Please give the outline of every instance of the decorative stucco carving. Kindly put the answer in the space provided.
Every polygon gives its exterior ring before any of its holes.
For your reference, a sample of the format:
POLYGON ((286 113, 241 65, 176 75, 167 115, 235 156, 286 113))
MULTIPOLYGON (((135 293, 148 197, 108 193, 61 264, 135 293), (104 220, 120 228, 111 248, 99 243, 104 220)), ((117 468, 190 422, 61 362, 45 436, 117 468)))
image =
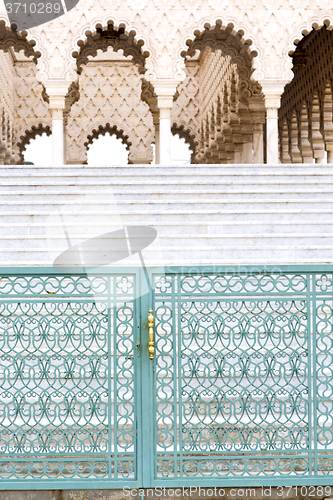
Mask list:
POLYGON ((251 80, 251 57, 244 46, 230 33, 217 27, 213 30, 206 30, 205 34, 200 36, 191 44, 191 48, 182 54, 186 59, 186 78, 178 87, 179 97, 173 108, 173 133, 177 133, 186 140, 192 151, 192 162, 212 163, 233 162, 236 157, 238 162, 245 161, 241 155, 244 143, 252 142, 255 123, 263 123, 265 119, 264 110, 264 101, 260 85, 251 80))
POLYGON ((89 141, 88 135, 96 136, 95 132, 86 133, 91 129, 104 134, 107 129, 116 126, 118 131, 123 130, 128 139, 126 143, 129 148, 129 163, 149 163, 153 158, 152 144, 154 140, 153 121, 148 105, 141 100, 141 79, 137 67, 130 61, 96 61, 92 60, 82 68, 82 72, 79 78, 80 98, 72 107, 68 118, 67 133, 68 156, 67 161, 71 163, 86 163, 86 152, 89 141))
POLYGON ((7 26, 5 20, 0 20, 0 50, 7 52, 10 48, 14 48, 16 52, 24 51, 25 57, 33 57, 35 62, 42 54, 34 49, 36 42, 33 40, 27 40, 27 32, 18 33, 7 26))
POLYGON ((50 124, 44 124, 40 123, 37 125, 32 125, 28 128, 22 131, 22 134, 19 136, 19 140, 16 145, 17 145, 19 152, 19 161, 16 163, 24 163, 23 153, 30 141, 36 138, 36 136, 45 134, 49 137, 52 133, 50 124))
POLYGON ((131 143, 129 157, 131 162, 150 161, 152 157, 151 145, 154 140, 154 125, 158 128, 158 113, 156 95, 149 96, 150 88, 158 88, 158 82, 181 82, 172 112, 172 131, 185 138, 193 152, 192 161, 240 161, 243 145, 250 144, 252 135, 261 127, 264 110, 263 89, 294 80, 286 89, 280 113, 280 133, 285 147, 288 132, 288 156, 295 158, 308 158, 308 145, 304 132, 298 130, 305 127, 305 109, 308 117, 308 137, 313 157, 319 158, 319 151, 333 149, 333 142, 329 119, 332 60, 322 51, 322 46, 332 43, 333 14, 330 0, 247 0, 246 4, 232 0, 209 0, 205 2, 181 0, 114 0, 111 14, 109 4, 103 0, 82 0, 66 15, 22 33, 10 28, 4 5, 0 3, 0 50, 3 76, 0 92, 2 133, 0 161, 19 161, 21 138, 27 132, 51 125, 51 117, 38 82, 72 82, 67 98, 65 122, 68 130, 68 161, 85 161, 87 131, 110 125, 127 132, 131 143), (125 63, 95 62, 94 84, 88 82, 87 69, 93 66, 91 58, 111 48, 131 58, 125 63), (298 74, 305 78, 312 92, 299 91, 298 74), (32 60, 11 59, 11 47, 32 60), (92 96, 83 89, 84 84, 98 87, 96 96, 92 96), (318 66, 311 65, 314 56, 318 66), (25 71, 33 72, 28 79, 25 71), (317 138, 313 144, 313 130, 317 138), (293 59, 295 75, 292 71, 293 59))
POLYGON ((73 52, 72 56, 77 60, 77 71, 80 75, 82 71, 82 65, 87 64, 89 56, 96 57, 98 49, 104 51, 105 53, 110 46, 115 52, 122 49, 124 56, 131 56, 134 64, 138 65, 140 74, 145 72, 145 60, 149 54, 148 52, 142 52, 141 48, 144 43, 142 40, 135 42, 135 33, 133 32, 127 35, 124 28, 114 29, 112 23, 108 23, 107 29, 103 29, 101 26, 97 26, 95 35, 86 32, 86 39, 84 45, 81 40, 77 43, 80 47, 80 51, 73 52))
POLYGON ((30 61, 16 61, 14 67, 14 80, 15 122, 15 138, 16 146, 15 157, 17 163, 23 163, 23 158, 22 154, 28 142, 36 136, 46 132, 49 136, 51 132, 51 115, 48 104, 43 98, 43 86, 36 80, 37 69, 36 65, 30 61))
POLYGON ((286 86, 282 97, 279 115, 280 151, 281 161, 285 161, 289 156, 293 160, 300 155, 306 163, 312 160, 321 161, 324 156, 324 152, 333 150, 332 123, 332 111, 331 107, 333 82, 333 32, 325 26, 318 30, 313 29, 299 42, 296 49, 292 55, 294 76, 293 80, 286 86), (308 141, 311 147, 312 153, 310 157, 307 145, 308 141), (306 119, 307 137, 303 134, 306 119), (284 132, 285 137, 288 131, 288 139, 282 140, 284 132), (297 134, 297 141, 294 139, 297 134))
POLYGON ((200 140, 200 83, 199 78, 200 66, 198 61, 195 61, 186 63, 186 78, 178 87, 178 97, 174 104, 172 116, 172 132, 180 137, 185 139, 185 141, 189 146, 192 152, 192 162, 195 162, 195 157, 200 140))
MULTIPOLYGON (((172 78, 179 80, 185 78, 185 67, 182 53, 188 49, 188 43, 216 26, 238 38, 248 52, 254 55, 252 61, 253 79, 259 81, 272 78, 287 81, 292 78, 292 64, 288 54, 294 50, 294 42, 301 39, 303 34, 311 31, 312 27, 319 28, 325 23, 330 29, 333 24, 332 6, 329 0, 282 0, 278 2, 271 0, 249 0, 245 3, 232 0, 209 0, 205 2, 181 0, 171 0, 165 3, 158 0, 115 0, 112 4, 112 16, 108 3, 100 0, 80 0, 79 4, 66 15, 28 31, 27 40, 36 42, 36 48, 41 54, 38 66, 40 79, 53 78, 65 78, 70 81, 76 79, 76 61, 72 54, 80 49, 80 41, 86 42, 88 32, 94 37, 97 26, 105 30, 110 22, 115 30, 123 29, 126 36, 132 37, 135 43, 143 43, 142 52, 149 54, 145 62, 147 81, 162 78, 172 78)), ((0 13, 7 24, 5 8, 1 6, 0 13)))

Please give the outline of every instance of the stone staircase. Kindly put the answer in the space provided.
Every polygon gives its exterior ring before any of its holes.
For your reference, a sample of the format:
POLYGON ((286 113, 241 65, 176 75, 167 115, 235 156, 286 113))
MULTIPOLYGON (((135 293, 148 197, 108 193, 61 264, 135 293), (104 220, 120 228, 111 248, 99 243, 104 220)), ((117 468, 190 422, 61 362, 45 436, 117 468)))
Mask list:
MULTIPOLYGON (((327 165, 223 165, 147 166, 96 167, 67 165, 62 167, 0 166, 0 244, 1 266, 51 266, 56 258, 69 247, 86 240, 129 226, 153 226, 157 232, 158 238, 142 251, 146 265, 235 264, 256 264, 333 263, 333 170, 327 165)), ((121 261, 119 265, 140 264, 137 254, 121 261)))

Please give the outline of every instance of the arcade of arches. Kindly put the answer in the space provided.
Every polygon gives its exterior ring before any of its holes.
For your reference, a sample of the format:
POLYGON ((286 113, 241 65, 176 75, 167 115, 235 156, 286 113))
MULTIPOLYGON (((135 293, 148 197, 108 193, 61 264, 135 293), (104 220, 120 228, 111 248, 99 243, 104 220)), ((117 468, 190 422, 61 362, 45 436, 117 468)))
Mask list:
MULTIPOLYGON (((284 1, 285 17, 283 26, 274 14, 277 8, 272 2, 254 2, 245 14, 241 7, 233 5, 235 12, 231 19, 240 19, 239 26, 215 14, 214 7, 208 8, 200 21, 200 6, 196 10, 197 19, 191 18, 183 4, 184 20, 171 19, 170 10, 154 0, 141 9, 135 2, 127 3, 128 19, 124 17, 125 9, 116 3, 115 11, 123 21, 118 22, 108 14, 107 6, 82 0, 78 7, 61 18, 19 34, 9 24, 4 9, 0 4, 0 117, 1 121, 0 164, 23 164, 23 151, 31 139, 42 134, 52 134, 54 165, 87 163, 87 151, 94 138, 109 132, 122 140, 128 151, 128 161, 132 164, 152 163, 154 143, 157 163, 170 163, 170 134, 184 138, 192 153, 191 163, 312 163, 333 162, 333 33, 330 19, 333 14, 322 2, 316 6, 317 19, 307 7, 288 7, 289 2, 284 1), (258 25, 256 15, 263 21, 258 25)), ((175 5, 182 4, 181 0, 175 0, 175 5)))

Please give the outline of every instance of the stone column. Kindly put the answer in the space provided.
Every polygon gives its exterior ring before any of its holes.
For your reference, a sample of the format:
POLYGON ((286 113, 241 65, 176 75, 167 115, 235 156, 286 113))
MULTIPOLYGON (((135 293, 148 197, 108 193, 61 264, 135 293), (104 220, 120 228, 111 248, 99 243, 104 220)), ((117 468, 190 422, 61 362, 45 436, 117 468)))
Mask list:
POLYGON ((329 164, 333 164, 333 149, 328 149, 327 152, 327 163, 329 164))
POLYGON ((162 107, 160 110, 160 120, 159 143, 159 164, 171 164, 171 108, 167 107, 162 107))
POLYGON ((171 80, 157 80, 153 82, 155 93, 157 97, 157 103, 159 111, 159 163, 167 165, 171 163, 171 115, 173 104, 173 100, 179 81, 171 80))
POLYGON ((242 164, 253 164, 253 125, 250 120, 250 117, 245 118, 243 113, 242 122, 242 137, 243 141, 242 148, 242 164))
POLYGON ((152 113, 153 117, 153 121, 155 133, 155 164, 159 164, 160 162, 160 120, 159 113, 158 111, 152 113))
POLYGON ((265 111, 264 104, 261 98, 255 96, 250 100, 249 107, 250 111, 253 125, 253 164, 264 164, 264 133, 265 115, 265 111))
POLYGON ((279 163, 279 149, 278 126, 278 108, 269 107, 267 110, 266 126, 267 136, 267 164, 275 164, 279 163))
POLYGON ((253 162, 253 147, 252 142, 248 141, 243 143, 243 163, 246 164, 252 164, 253 162))
POLYGON ((243 152, 241 150, 237 150, 235 153, 235 155, 234 160, 235 164, 242 164, 243 162, 243 152))
POLYGON ((9 117, 7 125, 7 145, 5 158, 4 163, 5 161, 5 165, 9 165, 13 163, 13 157, 14 159, 13 150, 13 129, 11 125, 11 121, 9 117))
POLYGON ((63 135, 63 150, 64 164, 67 164, 67 145, 66 132, 66 128, 68 124, 68 118, 70 110, 70 109, 67 105, 63 114, 63 128, 64 126, 63 135))
POLYGON ((299 136, 298 132, 299 132, 298 124, 296 114, 294 113, 291 119, 290 130, 290 155, 292 159, 292 163, 302 163, 302 158, 300 149, 299 144, 299 136))
POLYGON ((253 160, 255 164, 263 164, 264 160, 264 149, 263 128, 263 124, 261 123, 255 123, 254 125, 253 142, 253 160))
POLYGON ((64 165, 65 160, 64 157, 64 124, 63 109, 59 108, 51 109, 52 117, 52 164, 55 166, 60 165, 64 165))
POLYGON ((312 109, 312 115, 311 120, 312 122, 311 139, 313 154, 316 163, 322 163, 325 156, 325 146, 324 139, 321 127, 321 116, 320 118, 321 112, 320 107, 319 98, 316 93, 313 98, 312 109))
POLYGON ((302 107, 301 118, 300 143, 301 148, 302 162, 307 163, 313 164, 313 152, 311 144, 309 140, 309 124, 308 113, 305 103, 302 107))
POLYGON ((285 164, 293 163, 292 162, 292 160, 290 156, 289 139, 289 134, 287 121, 284 121, 282 128, 282 136, 280 137, 281 143, 281 162, 285 164))
POLYGON ((66 98, 70 84, 71 83, 62 80, 46 81, 44 85, 49 98, 49 105, 52 117, 52 165, 56 166, 65 164, 66 152, 65 154, 64 120, 64 113, 66 109, 66 98))
POLYGON ((333 161, 333 99, 331 86, 329 82, 326 83, 324 98, 323 101, 323 130, 325 138, 325 148, 327 152, 327 163, 332 165, 333 161))
POLYGON ((5 165, 6 150, 4 146, 1 146, 0 149, 0 165, 5 165))
POLYGON ((262 87, 263 93, 265 97, 266 119, 266 135, 267 139, 266 150, 267 164, 279 164, 279 147, 278 124, 278 111, 280 104, 281 96, 284 90, 285 85, 289 82, 286 81, 264 80, 260 82, 262 87))

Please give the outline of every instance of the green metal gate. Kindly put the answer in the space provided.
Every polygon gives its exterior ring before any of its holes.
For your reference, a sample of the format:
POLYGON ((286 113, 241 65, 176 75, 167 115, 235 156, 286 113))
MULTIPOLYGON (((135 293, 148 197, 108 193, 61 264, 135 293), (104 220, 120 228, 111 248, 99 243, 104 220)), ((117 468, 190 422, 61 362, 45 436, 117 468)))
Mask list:
POLYGON ((332 267, 303 267, 296 268, 287 267, 266 269, 242 268, 184 268, 165 275, 152 274, 156 349, 154 387, 154 436, 151 485, 199 485, 206 486, 331 484, 333 469, 333 292, 332 267))
POLYGON ((0 337, 1 355, 0 382, 0 483, 1 489, 121 487, 131 481, 135 486, 141 476, 140 435, 136 430, 140 410, 140 364, 136 345, 139 341, 140 310, 137 306, 138 272, 112 272, 88 277, 79 273, 57 274, 51 269, 2 270, 0 285, 0 337))
POLYGON ((158 270, 148 270, 152 291, 144 294, 146 276, 142 269, 106 269, 92 276, 70 271, 60 274, 51 269, 0 269, 0 489, 108 488, 168 486, 299 485, 331 484, 333 468, 333 268, 326 266, 270 268, 171 268, 162 273, 158 270))

